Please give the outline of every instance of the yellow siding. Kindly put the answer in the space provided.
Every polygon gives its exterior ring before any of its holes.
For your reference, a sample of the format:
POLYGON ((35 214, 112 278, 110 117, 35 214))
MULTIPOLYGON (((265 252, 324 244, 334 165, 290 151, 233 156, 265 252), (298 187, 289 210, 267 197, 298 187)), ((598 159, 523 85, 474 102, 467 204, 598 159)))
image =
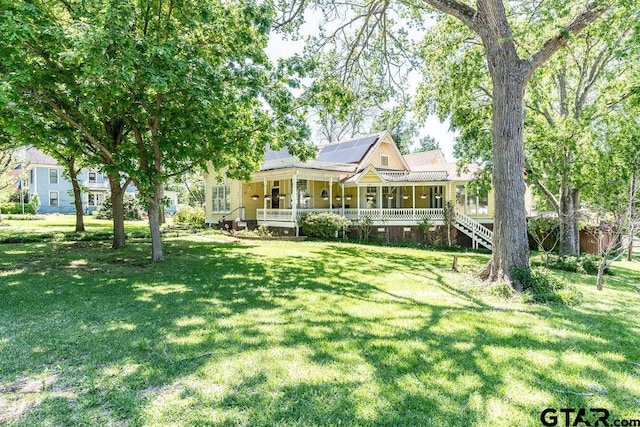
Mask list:
POLYGON ((329 182, 321 181, 309 181, 311 187, 310 189, 310 193, 313 197, 311 205, 315 208, 324 209, 328 209, 330 205, 331 201, 322 199, 322 190, 325 189, 329 192, 329 182))
POLYGON ((377 168, 400 170, 404 170, 405 169, 403 165, 402 160, 399 156, 397 150, 389 144, 383 142, 374 153, 368 162, 377 168), (389 158, 389 163, 386 167, 381 165, 381 155, 385 155, 389 158))
POLYGON ((371 171, 361 177, 359 181, 361 183, 380 183, 381 181, 379 177, 375 172, 371 171))
MULTIPOLYGON (((208 172, 205 176, 205 218, 206 222, 216 222, 224 216, 241 206, 242 182, 235 180, 227 180, 230 188, 230 210, 226 213, 212 213, 212 189, 213 187, 226 184, 223 182, 218 182, 216 174, 208 172)), ((231 214, 235 218, 240 214, 237 210, 231 214)), ((232 218, 226 218, 229 219, 234 219, 232 218)))

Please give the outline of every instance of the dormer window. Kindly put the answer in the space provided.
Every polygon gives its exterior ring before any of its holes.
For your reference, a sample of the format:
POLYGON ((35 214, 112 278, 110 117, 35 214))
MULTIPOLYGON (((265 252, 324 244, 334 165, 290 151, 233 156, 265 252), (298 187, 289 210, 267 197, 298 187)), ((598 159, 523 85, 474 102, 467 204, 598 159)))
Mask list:
POLYGON ((380 166, 383 167, 388 167, 389 165, 389 156, 385 154, 381 154, 380 157, 380 166))

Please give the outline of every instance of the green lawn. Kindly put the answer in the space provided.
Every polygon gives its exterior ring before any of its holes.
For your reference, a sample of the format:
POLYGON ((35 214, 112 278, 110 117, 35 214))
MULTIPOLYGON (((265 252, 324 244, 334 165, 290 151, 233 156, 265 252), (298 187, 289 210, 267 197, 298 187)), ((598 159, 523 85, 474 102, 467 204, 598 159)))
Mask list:
MULTIPOLYGON (((43 215, 44 219, 35 221, 31 220, 7 220, 5 214, 0 222, 0 239, 14 236, 25 235, 45 235, 69 233, 74 231, 75 223, 75 216, 69 215, 43 215)), ((112 232, 112 221, 96 219, 91 216, 84 216, 86 234, 112 232)), ((148 223, 145 221, 125 221, 127 231, 131 233, 148 233, 148 223)))
MULTIPOLYGON (((634 289, 640 282, 639 263, 619 264, 598 293, 594 277, 562 273, 584 293, 584 302, 576 307, 529 305, 480 292, 471 276, 449 272, 453 254, 398 248, 382 248, 343 243, 235 241, 214 235, 165 239, 165 263, 151 264, 147 242, 132 243, 123 251, 112 251, 107 242, 0 244, 0 425, 265 425, 540 426, 539 415, 545 407, 598 407, 610 409, 613 419, 640 418, 640 294, 634 289)), ((487 261, 487 255, 459 254, 461 268, 471 272, 487 261)))

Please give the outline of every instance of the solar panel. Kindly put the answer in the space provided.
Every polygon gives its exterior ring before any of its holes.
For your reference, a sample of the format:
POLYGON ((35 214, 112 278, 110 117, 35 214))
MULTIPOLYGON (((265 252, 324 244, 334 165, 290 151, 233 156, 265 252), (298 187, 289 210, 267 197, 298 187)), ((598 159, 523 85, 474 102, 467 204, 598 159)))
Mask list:
POLYGON ((264 160, 267 161, 273 160, 284 159, 292 157, 292 156, 288 151, 286 147, 284 147, 284 148, 278 151, 276 151, 269 149, 266 150, 264 160))
POLYGON ((318 156, 317 160, 331 162, 351 163, 358 162, 362 159, 368 150, 378 139, 378 135, 363 138, 330 145, 323 147, 318 156))

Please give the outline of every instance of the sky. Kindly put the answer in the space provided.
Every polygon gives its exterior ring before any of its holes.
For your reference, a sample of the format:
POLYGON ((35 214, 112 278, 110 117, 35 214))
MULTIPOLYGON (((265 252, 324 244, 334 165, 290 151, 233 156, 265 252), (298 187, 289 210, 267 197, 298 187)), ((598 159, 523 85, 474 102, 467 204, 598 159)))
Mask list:
MULTIPOLYGON (((456 134, 449 131, 449 122, 441 123, 435 115, 428 116, 421 130, 420 137, 428 135, 434 137, 439 144, 447 161, 454 161, 453 150, 453 145, 456 134)), ((286 58, 303 51, 303 41, 297 41, 285 40, 278 34, 272 33, 267 49, 267 53, 273 62, 281 58, 286 58)), ((305 25, 309 32, 310 25, 305 25)), ((415 84, 417 88, 417 81, 415 84)))

